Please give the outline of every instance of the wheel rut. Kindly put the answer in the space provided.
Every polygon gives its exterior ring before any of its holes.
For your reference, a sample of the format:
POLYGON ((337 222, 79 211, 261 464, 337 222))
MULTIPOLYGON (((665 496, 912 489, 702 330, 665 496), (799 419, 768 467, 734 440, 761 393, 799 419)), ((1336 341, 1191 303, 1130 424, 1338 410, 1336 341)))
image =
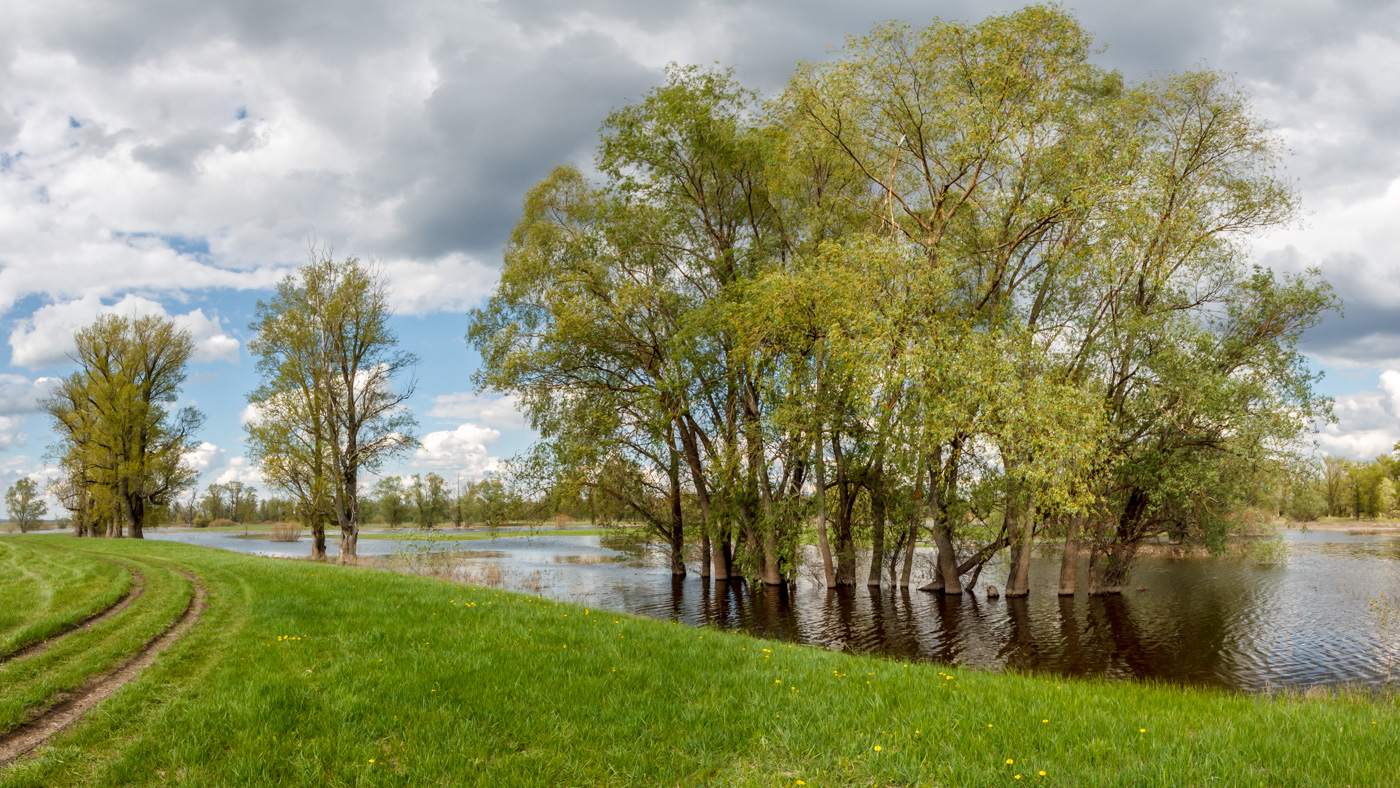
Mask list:
POLYGON ((0 655, 0 666, 22 659, 35 656, 46 651, 54 644, 64 638, 82 631, 86 631, 123 611, 142 595, 145 589, 145 578, 143 573, 135 567, 117 562, 113 562, 127 569, 131 576, 131 585, 126 593, 111 605, 99 611, 40 641, 26 645, 5 655, 0 655))
POLYGON ((191 573, 175 568, 191 582, 194 593, 182 615, 166 629, 147 643, 123 664, 108 672, 91 678, 81 687, 61 697, 59 701, 26 723, 0 734, 0 768, 15 762, 76 723, 90 710, 140 675, 158 656, 192 628, 204 610, 207 592, 203 584, 191 573))

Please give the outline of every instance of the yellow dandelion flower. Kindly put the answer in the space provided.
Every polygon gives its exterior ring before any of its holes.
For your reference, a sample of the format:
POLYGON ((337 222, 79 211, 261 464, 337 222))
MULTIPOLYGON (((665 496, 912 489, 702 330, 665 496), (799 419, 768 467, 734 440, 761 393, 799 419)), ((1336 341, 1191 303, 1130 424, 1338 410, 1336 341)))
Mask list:
POLYGON ((1014 760, 1009 758, 1004 762, 1008 765, 1012 765, 1014 762, 1014 760))
POLYGON ((1042 777, 1047 775, 1046 771, 1042 770, 1037 773, 1042 777))
POLYGON ((875 750, 873 751, 880 752, 883 748, 879 745, 875 745, 873 749, 875 750))
POLYGON ((1140 733, 1145 733, 1146 731, 1146 729, 1145 728, 1141 728, 1140 731, 1140 733))

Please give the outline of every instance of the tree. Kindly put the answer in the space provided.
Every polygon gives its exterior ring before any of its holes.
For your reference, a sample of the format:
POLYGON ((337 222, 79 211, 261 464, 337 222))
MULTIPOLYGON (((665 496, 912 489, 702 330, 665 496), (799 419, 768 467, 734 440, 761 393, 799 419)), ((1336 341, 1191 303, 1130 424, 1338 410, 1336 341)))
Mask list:
POLYGON ((193 407, 169 408, 177 399, 194 346, 190 333, 159 315, 134 318, 106 314, 75 334, 77 371, 61 382, 40 406, 51 418, 61 443, 54 450, 64 464, 80 475, 75 480, 92 496, 94 509, 111 522, 124 521, 130 537, 141 538, 148 511, 165 507, 197 479, 197 471, 182 462, 182 457, 194 449, 193 437, 204 418, 193 407))
POLYGON ((1326 500, 1327 514, 1331 516, 1340 516, 1345 514, 1347 491, 1350 476, 1349 472, 1353 461, 1341 457, 1323 456, 1322 461, 1322 472, 1324 491, 1326 500))
POLYGON ((340 528, 340 561, 354 559, 361 520, 359 508, 359 476, 415 446, 414 419, 405 404, 415 388, 411 375, 417 357, 397 348, 397 336, 389 325, 388 284, 375 269, 352 257, 337 261, 327 250, 313 250, 309 263, 282 281, 270 302, 260 302, 252 328, 259 336, 249 347, 257 358, 263 384, 248 396, 259 416, 248 427, 251 453, 259 461, 270 484, 298 498, 298 507, 324 551, 321 524, 333 519, 340 528))
POLYGON ((414 474, 410 488, 410 492, 415 513, 415 520, 420 527, 431 528, 449 516, 449 504, 445 481, 442 477, 435 473, 429 473, 425 481, 420 475, 414 474))
POLYGON ((404 500, 402 482, 396 477, 384 477, 377 482, 374 488, 374 495, 379 513, 384 522, 393 527, 398 527, 406 521, 409 511, 404 500))
POLYGON ((18 524, 22 533, 37 529, 39 521, 47 512, 47 505, 40 497, 38 486, 33 480, 23 476, 7 489, 5 498, 10 520, 18 524))

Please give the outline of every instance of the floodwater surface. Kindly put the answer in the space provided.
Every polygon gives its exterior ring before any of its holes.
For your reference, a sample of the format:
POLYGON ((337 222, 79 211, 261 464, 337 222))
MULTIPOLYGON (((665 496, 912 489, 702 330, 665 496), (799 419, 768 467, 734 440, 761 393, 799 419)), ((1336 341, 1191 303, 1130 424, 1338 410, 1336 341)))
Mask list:
MULTIPOLYGON (((1291 554, 1284 564, 1265 566, 1239 558, 1140 558, 1128 591, 1120 597, 1057 596, 1058 557, 1035 558, 1029 599, 986 599, 985 586, 1003 584, 1004 567, 990 566, 975 590, 960 597, 893 588, 825 590, 807 570, 794 588, 756 588, 739 582, 715 583, 694 575, 673 581, 658 550, 641 547, 613 549, 610 537, 539 535, 431 544, 431 550, 452 552, 450 564, 463 580, 486 568, 500 584, 592 606, 839 650, 992 669, 1010 669, 1115 679, 1144 679, 1254 691, 1291 686, 1381 685, 1400 681, 1400 632, 1382 632, 1371 605, 1383 595, 1400 608, 1400 537, 1292 531, 1283 534, 1291 554)), ((309 543, 272 543, 199 532, 149 534, 158 538, 270 555, 308 556, 309 543)), ((425 548, 409 540, 363 540, 358 543, 361 555, 410 555, 425 548)), ((920 551, 918 568, 929 575, 932 556, 920 551)))

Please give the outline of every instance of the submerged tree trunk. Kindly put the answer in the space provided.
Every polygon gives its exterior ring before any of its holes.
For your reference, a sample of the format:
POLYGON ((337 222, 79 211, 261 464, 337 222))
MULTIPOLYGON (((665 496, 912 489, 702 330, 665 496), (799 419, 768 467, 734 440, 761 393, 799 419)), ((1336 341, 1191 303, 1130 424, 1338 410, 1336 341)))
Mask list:
POLYGON ((1059 587, 1058 592, 1060 596, 1073 596, 1076 589, 1078 559, 1080 550, 1079 545, 1079 535, 1083 516, 1075 515, 1068 520, 1059 578, 1059 587))
POLYGON ((670 517, 670 569, 673 577, 684 577, 686 573, 683 551, 684 540, 681 496, 679 476, 679 457, 673 447, 670 453, 669 481, 670 517))
POLYGON ((722 524, 717 526, 718 532, 718 538, 711 546, 711 558, 713 566, 712 576, 715 581, 727 581, 731 574, 730 570, 732 555, 727 526, 722 524))
POLYGON ((816 480, 815 493, 817 508, 817 518, 816 522, 819 550, 822 561, 826 589, 830 589, 836 587, 836 577, 827 530, 827 519, 824 447, 822 441, 822 431, 819 426, 816 442, 816 456, 814 462, 816 480))
POLYGON ((886 503, 883 491, 883 483, 881 463, 877 462, 874 471, 875 476, 870 486, 872 527, 872 552, 870 568, 867 580, 867 587, 880 587, 882 566, 885 549, 886 503))
POLYGON ((762 575, 764 584, 772 586, 782 585, 783 579, 779 570, 779 564, 777 540, 776 534, 771 531, 766 535, 762 546, 764 561, 764 566, 762 575))
POLYGON ((708 579, 711 574, 711 558, 712 544, 707 525, 702 530, 700 569, 701 579, 708 579))
POLYGON ((952 538, 952 523, 944 505, 944 490, 951 492, 955 488, 958 469, 957 464, 961 443, 959 438, 954 440, 948 470, 944 472, 941 446, 936 449, 933 459, 929 466, 930 482, 930 512, 934 521, 934 539, 937 555, 936 588, 929 590, 940 590, 945 594, 960 595, 963 591, 955 548, 952 538))
POLYGON ((901 587, 906 589, 910 587, 913 560, 917 541, 919 523, 915 520, 910 520, 902 567, 898 584, 901 587))
POLYGON ((1035 519, 1034 496, 1029 491, 1013 488, 1007 499, 1006 513, 1008 534, 1011 541, 1010 567, 1005 592, 1008 597, 1020 597, 1027 596, 1029 592, 1029 573, 1033 542, 1035 519))

